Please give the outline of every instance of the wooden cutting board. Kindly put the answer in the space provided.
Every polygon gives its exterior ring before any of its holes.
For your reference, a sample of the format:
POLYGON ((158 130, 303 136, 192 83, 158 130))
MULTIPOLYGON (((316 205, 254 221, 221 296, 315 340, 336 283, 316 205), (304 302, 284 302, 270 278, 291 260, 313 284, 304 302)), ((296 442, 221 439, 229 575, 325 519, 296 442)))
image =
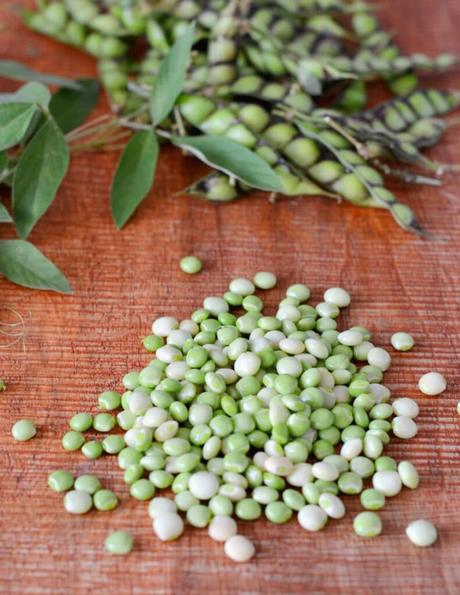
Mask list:
MULTIPOLYGON (((271 205, 261 193, 221 206, 176 194, 205 171, 194 159, 182 157, 177 150, 165 150, 160 159, 155 188, 123 233, 115 231, 108 208, 109 185, 117 154, 82 154, 73 158, 69 175, 54 205, 32 233, 31 240, 64 270, 76 292, 70 297, 22 289, 0 279, 0 305, 17 309, 26 321, 24 345, 0 350, 0 373, 9 387, 0 397, 0 593, 275 593, 434 593, 460 594, 460 483, 459 418, 455 410, 459 395, 460 200, 457 177, 448 177, 441 189, 394 184, 393 189, 415 208, 421 222, 441 240, 427 242, 401 231, 386 212, 362 209, 318 198, 281 199, 271 205), (259 269, 276 271, 280 285, 266 296, 270 309, 294 281, 308 283, 317 302, 328 285, 343 285, 353 294, 353 304, 343 316, 343 324, 362 324, 372 329, 377 343, 388 347, 391 332, 405 329, 413 332, 418 347, 409 354, 392 353, 394 364, 386 379, 395 396, 416 397, 421 407, 418 436, 406 444, 395 439, 388 453, 415 462, 421 474, 421 487, 415 492, 406 490, 383 509, 384 535, 374 540, 359 539, 352 531, 352 516, 360 509, 356 498, 346 498, 347 518, 331 523, 321 534, 308 534, 294 521, 279 527, 264 521, 240 524, 242 532, 254 540, 258 554, 251 564, 236 565, 224 557, 222 546, 211 541, 205 531, 188 529, 178 542, 164 545, 154 537, 144 503, 131 502, 115 460, 108 456, 93 463, 63 451, 59 443, 69 417, 76 411, 96 410, 95 396, 105 388, 120 388, 120 379, 127 370, 144 366, 151 357, 139 346, 153 319, 162 313, 187 317, 206 295, 222 293, 232 276, 251 275, 259 269), (76 519, 64 511, 61 498, 45 486, 48 472, 63 467, 78 473, 95 472, 120 496, 122 505, 113 513, 92 512, 76 519), (428 550, 414 548, 403 532, 411 519, 430 518, 440 530, 439 542, 428 550), (131 556, 118 558, 104 554, 103 543, 108 531, 121 528, 133 531, 137 545, 131 556), (425 397, 415 389, 419 375, 430 370, 441 370, 449 381, 448 391, 440 397, 425 397), (38 424, 37 438, 25 444, 15 443, 9 434, 12 423, 21 417, 32 417, 38 424), (179 259, 192 252, 204 260, 204 273, 190 278, 178 270, 179 259)), ((405 51, 459 52, 460 4, 452 0, 381 2, 384 23, 399 33, 405 51)), ((6 25, 0 36, 0 57, 21 60, 38 69, 70 76, 95 76, 93 59, 24 29, 17 14, 18 2, 1 2, 0 21, 6 25)), ((452 129, 433 154, 442 162, 460 160, 459 129, 452 129)), ((460 88, 459 73, 430 78, 426 84, 460 88)), ((6 225, 1 228, 2 237, 13 237, 6 225)), ((2 80, 2 91, 16 88, 2 80)))

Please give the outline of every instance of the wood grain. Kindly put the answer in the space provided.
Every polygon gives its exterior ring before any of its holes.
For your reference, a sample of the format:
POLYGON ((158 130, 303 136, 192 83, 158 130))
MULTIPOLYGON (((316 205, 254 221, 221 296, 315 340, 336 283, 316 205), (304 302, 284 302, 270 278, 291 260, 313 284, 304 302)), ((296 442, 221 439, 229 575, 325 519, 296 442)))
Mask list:
MULTIPOLYGON (((458 504, 460 489, 459 417, 455 413, 459 384, 459 263, 460 233, 458 179, 447 177, 441 190, 394 185, 394 189, 415 208, 422 223, 443 240, 427 243, 400 230, 386 213, 310 198, 279 201, 272 206, 263 195, 254 195, 229 205, 217 206, 174 194, 194 180, 199 172, 196 162, 168 149, 161 156, 155 189, 123 232, 116 231, 109 217, 108 190, 116 154, 77 155, 57 200, 30 238, 66 272, 76 292, 72 297, 29 291, 0 280, 0 304, 16 308, 27 319, 24 351, 18 347, 0 350, 0 373, 9 387, 0 397, 0 592, 5 593, 261 593, 412 593, 453 594, 460 593, 460 525, 458 504), (406 444, 395 440, 388 452, 416 463, 423 479, 417 492, 404 491, 383 510, 384 535, 368 542, 353 535, 352 519, 359 506, 355 498, 345 498, 349 513, 343 521, 333 522, 320 535, 307 534, 294 521, 280 528, 263 521, 242 525, 242 532, 255 540, 258 553, 253 563, 237 567, 223 556, 222 547, 210 541, 204 531, 190 530, 176 543, 163 545, 153 536, 145 505, 131 502, 114 459, 106 457, 93 464, 61 450, 60 439, 69 418, 77 410, 95 410, 95 396, 105 387, 118 387, 122 374, 149 361, 138 340, 148 333, 152 318, 164 313, 186 317, 206 294, 221 293, 233 275, 250 275, 261 268, 277 272, 281 285, 266 297, 271 308, 293 280, 308 283, 317 301, 326 287, 338 284, 349 288, 354 299, 342 322, 370 326, 379 344, 387 345, 394 330, 412 330, 418 344, 413 353, 393 355, 394 365, 387 378, 395 396, 416 396, 421 406, 418 436, 406 444), (92 512, 82 518, 71 518, 62 508, 61 497, 46 489, 47 473, 60 466, 80 473, 94 471, 121 496, 122 506, 112 514, 92 512), (439 528, 440 539, 433 549, 415 549, 403 534, 407 522, 420 517, 430 518, 439 528), (136 538, 136 553, 118 560, 103 553, 103 541, 109 529, 132 529, 136 538), (449 390, 439 398, 424 397, 415 389, 419 375, 435 368, 448 376, 449 390), (9 433, 13 421, 25 416, 35 419, 39 429, 37 438, 25 444, 14 443, 9 433), (194 252, 205 261, 204 273, 190 279, 177 270, 180 256, 194 252)), ((382 1, 382 18, 390 28, 401 30, 401 43, 406 51, 459 51, 460 4, 454 0, 382 1)), ((0 37, 0 56, 24 61, 36 68, 71 76, 96 74, 93 59, 25 30, 16 12, 19 2, 1 2, 0 21, 7 25, 0 37)), ((434 154, 442 161, 459 161, 460 147, 457 130, 451 130, 434 154)), ((458 73, 430 79, 440 85, 460 88, 458 73)), ((2 90, 16 88, 2 80, 2 90)), ((1 227, 2 237, 8 237, 7 226, 1 227)))

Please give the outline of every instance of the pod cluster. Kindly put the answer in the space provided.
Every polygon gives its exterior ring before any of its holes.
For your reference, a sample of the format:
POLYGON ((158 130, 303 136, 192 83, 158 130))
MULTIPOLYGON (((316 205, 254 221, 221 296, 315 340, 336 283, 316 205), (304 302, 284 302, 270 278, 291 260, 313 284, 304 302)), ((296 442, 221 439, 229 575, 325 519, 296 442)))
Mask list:
MULTIPOLYGON (((382 379, 391 362, 390 352, 373 344, 370 331, 360 326, 338 330, 337 319, 341 310, 350 304, 349 292, 337 287, 325 291, 323 301, 314 306, 308 304, 310 289, 301 283, 290 286, 273 316, 264 312, 264 304, 255 289, 271 289, 277 281, 273 273, 259 272, 252 279, 234 279, 223 296, 208 296, 190 318, 181 321, 169 315, 154 320, 151 334, 143 340, 145 348, 156 355, 144 368, 129 372, 122 378, 124 392, 106 391, 97 398, 102 414, 78 413, 69 421, 71 430, 64 435, 63 446, 93 459, 105 453, 115 455, 132 498, 148 502, 155 534, 163 541, 178 539, 187 524, 207 529, 211 538, 225 543, 224 552, 235 561, 247 561, 255 552, 252 542, 238 533, 238 521, 252 521, 264 516, 275 524, 285 523, 295 516, 303 529, 315 532, 347 514, 342 495, 358 495, 364 511, 354 518, 355 533, 366 538, 380 534, 383 525, 376 512, 404 488, 416 489, 420 480, 414 464, 384 455, 392 436, 405 440, 417 435, 418 404, 410 398, 394 398, 382 379), (100 432, 111 432, 101 440, 100 432), (160 490, 170 491, 158 496, 160 490)), ((66 508, 71 512, 87 512, 93 503, 68 473, 60 471, 50 475, 50 486, 57 491, 75 489, 66 496, 66 508)), ((398 350, 412 349, 413 338, 400 332, 391 339, 398 350)), ((436 394, 428 377, 424 391, 436 394)))
MULTIPOLYGON (((344 199, 358 205, 388 209, 400 226, 420 234, 424 233, 410 208, 400 202, 385 186, 384 175, 398 175, 408 182, 438 184, 434 179, 380 163, 395 160, 426 169, 436 175, 448 168, 423 156, 420 151, 438 142, 448 124, 439 118, 459 104, 458 92, 419 88, 418 72, 445 70, 458 63, 455 56, 444 54, 431 58, 421 53, 403 56, 391 32, 383 30, 369 3, 343 0, 237 0, 163 0, 152 2, 141 0, 60 0, 40 2, 40 9, 26 16, 30 26, 63 42, 82 48, 98 59, 100 75, 115 111, 131 114, 145 105, 161 62, 190 21, 196 21, 195 41, 183 94, 179 100, 180 112, 162 123, 164 130, 182 134, 207 133, 226 136, 254 150, 274 168, 281 180, 284 195, 319 195, 344 199), (378 78, 385 82, 395 98, 372 108, 368 108, 367 89, 378 78)), ((223 173, 215 171, 189 188, 189 192, 216 201, 230 201, 251 189, 223 173)), ((145 123, 144 113, 138 118, 145 123)))

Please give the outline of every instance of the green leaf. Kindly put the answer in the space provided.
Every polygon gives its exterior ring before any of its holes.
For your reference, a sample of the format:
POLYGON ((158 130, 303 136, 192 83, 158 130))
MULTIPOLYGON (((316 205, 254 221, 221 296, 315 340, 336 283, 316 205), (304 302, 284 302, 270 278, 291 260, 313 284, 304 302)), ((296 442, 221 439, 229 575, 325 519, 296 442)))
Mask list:
POLYGON ((17 229, 21 238, 26 238, 36 223, 46 211, 54 199, 57 191, 67 171, 69 162, 69 150, 65 139, 60 129, 51 117, 50 117, 34 136, 23 152, 17 166, 13 182, 13 211, 17 229))
POLYGON ((28 103, 37 104, 46 109, 47 108, 51 98, 51 94, 47 87, 40 83, 36 82, 29 82, 24 85, 14 93, 8 93, 0 94, 0 104, 5 103, 28 103))
POLYGON ((121 229, 151 189, 153 183, 159 150, 158 141, 154 131, 138 131, 129 141, 122 154, 116 170, 112 185, 111 196, 112 216, 117 227, 121 229))
POLYGON ((47 85, 57 85, 75 89, 79 89, 80 85, 76 82, 68 78, 34 71, 23 64, 19 62, 7 60, 0 60, 0 76, 9 79, 21 81, 34 81, 43 83, 47 85))
POLYGON ((12 103, 8 104, 0 104, 0 152, 14 146, 20 142, 26 133, 29 126, 36 111, 36 107, 32 104, 22 103, 12 103))
POLYGON ((190 24, 176 41, 169 52, 160 65, 153 87, 150 102, 150 110, 153 122, 155 126, 164 120, 169 114, 173 108, 177 98, 182 90, 190 58, 190 54, 193 43, 194 35, 194 25, 190 24))
POLYGON ((72 293, 72 290, 67 280, 58 268, 35 247, 29 242, 22 240, 0 240, 0 272, 12 282, 25 287, 48 290, 64 293, 72 293))
POLYGON ((50 111, 58 125, 64 133, 69 132, 82 124, 95 106, 99 97, 99 83, 94 79, 78 79, 81 88, 78 90, 63 88, 59 89, 52 97, 50 104, 50 111))
POLYGON ((256 154, 239 143, 223 137, 215 136, 194 136, 192 137, 172 137, 171 142, 175 145, 186 149, 206 163, 245 183, 254 188, 277 192, 283 192, 283 186, 278 176, 269 165, 256 154))
POLYGON ((0 223, 12 223, 13 221, 12 217, 11 216, 4 205, 0 202, 0 223))

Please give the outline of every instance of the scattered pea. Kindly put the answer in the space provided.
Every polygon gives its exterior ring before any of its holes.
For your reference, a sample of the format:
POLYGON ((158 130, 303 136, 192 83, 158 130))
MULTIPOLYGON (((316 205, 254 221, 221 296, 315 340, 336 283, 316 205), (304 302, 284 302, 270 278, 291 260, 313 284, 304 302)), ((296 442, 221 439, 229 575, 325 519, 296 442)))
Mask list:
POLYGON ((87 512, 91 509, 93 505, 93 501, 90 494, 88 492, 77 490, 71 490, 66 493, 64 497, 64 506, 67 512, 74 514, 83 514, 87 512))
POLYGON ((443 375, 437 372, 431 372, 423 375, 419 380, 418 387, 421 392, 427 395, 433 396, 438 395, 445 391, 447 386, 446 380, 443 375))
POLYGON ((167 513, 163 513, 155 517, 153 521, 153 529, 158 538, 163 541, 169 541, 177 539, 183 533, 184 525, 182 518, 175 512, 169 512, 167 513))
POLYGON ((321 530, 326 525, 328 518, 327 514, 320 506, 313 504, 306 504, 298 513, 298 521, 301 526, 306 530, 315 532, 321 530))
POLYGON ((97 491, 101 489, 101 483, 99 479, 93 475, 88 474, 77 477, 74 483, 74 488, 77 490, 86 492, 93 496, 97 491))
POLYGON ((404 332, 396 332, 391 337, 391 343, 394 348, 398 351, 408 351, 412 349, 414 345, 414 341, 413 337, 409 334, 404 332))
POLYGON ((261 289, 267 290, 276 286, 277 280, 276 276, 270 272, 257 272, 253 278, 253 282, 255 286, 261 289))
POLYGON ((88 413, 80 413, 75 415, 69 420, 69 425, 73 431, 80 432, 84 432, 88 430, 92 427, 93 421, 93 416, 88 413))
POLYGON ((155 487, 151 481, 147 479, 140 479, 131 484, 130 488, 130 492, 131 496, 138 500, 149 500, 154 497, 155 491, 155 487))
POLYGON ((109 413, 101 413, 94 416, 93 425, 94 429, 100 432, 109 432, 115 427, 116 423, 116 417, 109 413))
POLYGON ((120 407, 121 403, 121 395, 115 391, 105 391, 99 395, 98 400, 98 404, 100 409, 110 411, 114 410, 120 407))
POLYGON ((81 448, 85 442, 85 439, 82 433, 72 430, 66 433, 65 433, 62 439, 62 445, 65 450, 71 451, 75 451, 81 448))
POLYGON ((384 507, 385 503, 385 495, 380 491, 376 489, 370 488, 363 491, 360 496, 360 500, 363 507, 368 510, 378 510, 384 507))
POLYGON ((103 452, 104 452, 104 448, 101 442, 94 440, 89 441, 82 445, 81 451, 84 456, 89 459, 96 459, 102 456, 103 452))
POLYGON ((23 419, 16 422, 13 426, 11 432, 14 439, 18 441, 26 441, 32 439, 36 434, 36 428, 34 422, 27 419, 23 419))
POLYGON ((430 521, 422 519, 411 522, 406 529, 406 535, 413 544, 419 547, 428 547, 434 544, 437 539, 437 531, 435 526, 430 521))
POLYGON ((379 535, 382 531, 382 523, 380 517, 374 512, 367 511, 358 514, 354 519, 353 523, 353 527, 356 534, 362 537, 374 537, 379 535))
POLYGON ((57 492, 62 492, 70 490, 74 484, 74 479, 71 473, 63 470, 57 470, 49 474, 48 479, 48 486, 53 490, 57 492))
POLYGON ((216 541, 225 542, 231 537, 237 534, 237 525, 233 518, 226 516, 215 516, 210 523, 208 529, 208 533, 210 537, 216 541))
POLYGON ((246 562, 254 556, 255 552, 255 547, 251 541, 242 535, 233 535, 226 540, 224 546, 225 554, 231 559, 236 562, 246 562))
POLYGON ((196 274, 200 272, 202 268, 202 263, 200 259, 195 256, 186 256, 181 259, 180 263, 180 267, 183 272, 189 274, 196 274))
POLYGON ((93 498, 93 503, 95 508, 100 511, 110 511, 118 506, 118 499, 116 495, 110 490, 106 489, 100 489, 94 493, 93 498))
POLYGON ((108 535, 105 541, 105 550, 109 553, 116 555, 124 555, 129 553, 133 550, 134 540, 130 533, 125 531, 115 531, 108 535))

